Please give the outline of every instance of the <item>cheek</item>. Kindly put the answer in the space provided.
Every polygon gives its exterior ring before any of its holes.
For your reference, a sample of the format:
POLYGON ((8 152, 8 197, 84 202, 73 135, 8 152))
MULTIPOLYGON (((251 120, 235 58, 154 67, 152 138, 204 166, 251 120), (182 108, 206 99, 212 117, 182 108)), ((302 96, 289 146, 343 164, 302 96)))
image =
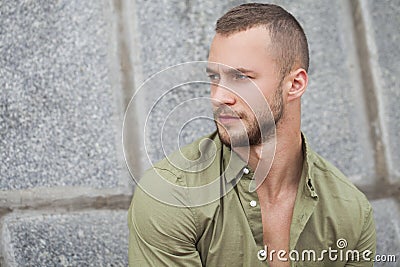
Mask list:
POLYGON ((262 95, 254 98, 249 99, 248 103, 249 105, 248 109, 250 113, 251 111, 252 116, 254 116, 254 114, 264 114, 270 112, 273 103, 271 102, 262 95))
POLYGON ((260 80, 256 80, 255 82, 250 85, 252 86, 250 86, 244 90, 241 91, 244 99, 251 105, 260 106, 264 104, 265 105, 266 100, 271 98, 268 97, 274 95, 274 88, 268 83, 264 81, 260 80))

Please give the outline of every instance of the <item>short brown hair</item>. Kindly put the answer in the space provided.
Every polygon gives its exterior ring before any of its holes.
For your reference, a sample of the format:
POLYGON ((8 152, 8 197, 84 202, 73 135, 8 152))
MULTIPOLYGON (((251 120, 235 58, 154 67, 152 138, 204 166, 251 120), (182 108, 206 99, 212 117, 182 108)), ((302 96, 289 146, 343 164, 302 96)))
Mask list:
POLYGON ((281 7, 273 4, 249 3, 232 8, 217 21, 215 30, 218 34, 229 35, 255 27, 260 26, 265 26, 269 33, 272 44, 272 50, 276 55, 276 59, 279 66, 279 73, 283 79, 292 69, 297 63, 308 72, 309 62, 309 54, 307 40, 304 31, 299 23, 294 16, 281 7))

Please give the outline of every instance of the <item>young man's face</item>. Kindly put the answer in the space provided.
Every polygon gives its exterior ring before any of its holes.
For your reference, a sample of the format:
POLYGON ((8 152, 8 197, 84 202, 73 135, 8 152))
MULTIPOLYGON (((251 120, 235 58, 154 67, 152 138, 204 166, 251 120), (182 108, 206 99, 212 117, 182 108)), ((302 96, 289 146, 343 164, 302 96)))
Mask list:
POLYGON ((269 35, 267 30, 262 27, 256 27, 248 30, 232 34, 228 36, 216 34, 211 45, 207 72, 212 83, 211 88, 211 95, 215 120, 220 138, 224 144, 235 146, 258 145, 275 133, 275 125, 282 116, 284 109, 282 95, 281 81, 276 63, 271 54, 269 35))

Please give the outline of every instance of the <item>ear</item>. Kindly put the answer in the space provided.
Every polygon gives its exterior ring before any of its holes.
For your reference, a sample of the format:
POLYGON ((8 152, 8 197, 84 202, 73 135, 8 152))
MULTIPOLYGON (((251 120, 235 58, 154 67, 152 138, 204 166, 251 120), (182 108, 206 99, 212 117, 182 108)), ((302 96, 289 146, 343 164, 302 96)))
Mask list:
POLYGON ((302 67, 291 72, 289 76, 290 78, 291 86, 288 91, 288 101, 291 101, 300 98, 304 93, 306 89, 308 82, 308 74, 302 67))

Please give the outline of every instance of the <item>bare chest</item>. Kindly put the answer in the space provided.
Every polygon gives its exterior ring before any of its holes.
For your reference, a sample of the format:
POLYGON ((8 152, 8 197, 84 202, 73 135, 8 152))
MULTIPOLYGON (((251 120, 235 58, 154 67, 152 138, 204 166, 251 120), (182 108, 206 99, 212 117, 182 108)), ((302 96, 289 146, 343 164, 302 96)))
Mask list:
POLYGON ((294 199, 286 199, 285 201, 274 204, 264 203, 260 202, 261 206, 262 221, 263 227, 263 236, 264 244, 267 246, 269 255, 272 255, 272 259, 268 259, 270 266, 288 266, 290 265, 288 261, 282 261, 278 259, 278 252, 285 257, 282 258, 288 257, 289 250, 290 234, 290 227, 292 219, 294 204, 294 199), (278 251, 283 251, 285 252, 284 256, 283 253, 278 251))

